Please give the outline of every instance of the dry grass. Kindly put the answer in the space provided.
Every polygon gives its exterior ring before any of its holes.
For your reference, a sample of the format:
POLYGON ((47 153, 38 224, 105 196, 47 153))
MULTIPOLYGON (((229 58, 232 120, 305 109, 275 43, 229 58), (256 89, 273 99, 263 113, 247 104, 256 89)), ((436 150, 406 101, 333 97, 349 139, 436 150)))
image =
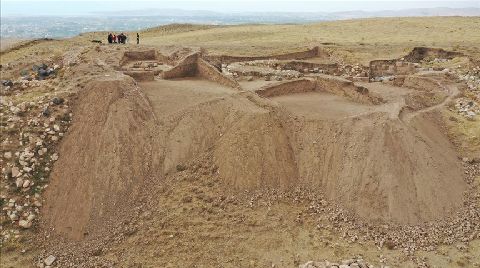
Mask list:
POLYGON ((480 32, 473 29, 480 29, 480 17, 427 17, 423 18, 385 18, 363 19, 327 22, 301 25, 247 25, 206 28, 202 26, 188 25, 176 25, 180 28, 174 31, 171 26, 149 29, 142 33, 142 43, 149 45, 174 45, 201 46, 216 54, 253 55, 259 55, 288 52, 299 50, 316 45, 322 45, 340 49, 347 58, 353 61, 363 61, 374 58, 389 58, 403 54, 414 46, 432 46, 461 51, 472 54, 480 58, 480 32))
POLYGON ((480 125, 478 121, 470 121, 466 119, 462 116, 456 113, 449 111, 445 111, 444 116, 448 129, 448 133, 451 139, 454 143, 462 155, 471 156, 479 156, 480 148, 480 125))

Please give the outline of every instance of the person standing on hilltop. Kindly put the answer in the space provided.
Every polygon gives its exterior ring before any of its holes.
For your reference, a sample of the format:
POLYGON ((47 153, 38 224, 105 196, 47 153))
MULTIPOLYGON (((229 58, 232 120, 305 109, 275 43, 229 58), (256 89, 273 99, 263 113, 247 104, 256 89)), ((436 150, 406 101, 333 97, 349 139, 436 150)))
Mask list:
POLYGON ((109 33, 107 39, 109 44, 111 44, 113 41, 113 37, 111 33, 109 33))
POLYGON ((117 43, 117 37, 114 33, 112 39, 113 39, 113 43, 117 43))
POLYGON ((126 35, 123 33, 121 33, 118 37, 118 42, 122 44, 125 44, 127 36, 126 38, 126 35))
POLYGON ((139 33, 136 34, 137 38, 137 46, 139 43, 139 38, 140 40, 139 33))

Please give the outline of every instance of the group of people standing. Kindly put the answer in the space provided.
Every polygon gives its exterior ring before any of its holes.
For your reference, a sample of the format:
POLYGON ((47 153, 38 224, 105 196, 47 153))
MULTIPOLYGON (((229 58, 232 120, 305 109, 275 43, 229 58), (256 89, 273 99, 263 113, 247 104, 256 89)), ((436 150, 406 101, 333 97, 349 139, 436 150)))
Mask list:
POLYGON ((108 42, 109 43, 120 43, 125 44, 126 40, 127 40, 127 36, 123 33, 122 33, 118 35, 114 35, 116 34, 109 33, 108 38, 107 36, 108 42))
MULTIPOLYGON (((125 44, 127 40, 127 36, 123 33, 122 33, 118 35, 114 35, 116 34, 109 33, 108 37, 107 38, 109 44, 114 43, 125 44)), ((139 37, 140 39, 138 32, 137 35, 137 44, 139 44, 139 37)))

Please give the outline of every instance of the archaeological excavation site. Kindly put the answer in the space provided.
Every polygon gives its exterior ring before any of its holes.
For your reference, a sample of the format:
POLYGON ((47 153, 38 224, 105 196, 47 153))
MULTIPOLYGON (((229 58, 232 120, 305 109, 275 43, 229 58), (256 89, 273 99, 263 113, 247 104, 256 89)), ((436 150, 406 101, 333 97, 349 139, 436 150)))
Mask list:
POLYGON ((335 48, 320 44, 284 53, 251 56, 215 53, 204 47, 94 44, 68 44, 60 54, 31 54, 40 44, 51 46, 60 41, 46 40, 2 52, 2 151, 1 214, 2 267, 438 267, 479 267, 480 263, 480 106, 480 62, 464 52, 425 46, 412 47, 399 57, 372 59, 367 63, 348 63, 335 57, 335 48))

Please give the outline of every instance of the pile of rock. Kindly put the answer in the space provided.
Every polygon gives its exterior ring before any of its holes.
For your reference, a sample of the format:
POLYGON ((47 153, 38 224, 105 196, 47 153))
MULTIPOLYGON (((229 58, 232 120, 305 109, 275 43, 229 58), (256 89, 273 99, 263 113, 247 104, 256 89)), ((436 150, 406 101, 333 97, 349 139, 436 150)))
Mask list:
POLYGON ((0 88, 3 95, 7 96, 22 90, 26 90, 41 87, 50 90, 53 88, 53 80, 37 80, 23 77, 17 80, 2 80, 0 84, 0 88))
POLYGON ((480 106, 475 101, 468 98, 463 97, 461 98, 456 99, 455 107, 458 113, 470 120, 475 120, 475 117, 480 114, 480 106))
POLYGON ((4 224, 1 234, 4 242, 12 238, 18 238, 19 233, 11 230, 31 229, 37 219, 42 202, 41 192, 47 187, 47 179, 54 162, 58 159, 58 155, 55 151, 56 145, 64 135, 70 124, 72 115, 69 110, 68 101, 60 97, 49 98, 44 96, 37 100, 15 104, 15 97, 8 101, 2 98, 2 106, 8 108, 2 110, 1 116, 5 118, 6 124, 0 126, 0 131, 6 134, 1 136, 2 153, 0 157, 0 161, 2 168, 1 196, 2 202, 1 212, 10 224, 4 224))
POLYGON ((21 71, 21 73, 22 79, 27 80, 43 80, 52 77, 54 77, 57 71, 60 67, 60 66, 56 64, 52 66, 48 66, 48 65, 43 63, 41 64, 32 66, 31 70, 25 70, 21 71))
POLYGON ((465 82, 467 86, 467 90, 475 96, 477 100, 480 100, 480 66, 477 66, 469 70, 463 72, 457 71, 457 77, 461 80, 465 82))
POLYGON ((386 82, 393 81, 395 80, 395 76, 391 75, 393 76, 382 76, 374 77, 369 80, 372 82, 386 82))
POLYGON ((310 69, 306 68, 302 70, 304 74, 311 73, 326 73, 326 71, 317 67, 315 67, 310 69))
POLYGON ((369 71, 368 67, 362 66, 363 65, 356 63, 358 64, 350 65, 340 64, 338 69, 339 73, 339 75, 343 76, 360 77, 366 77, 369 75, 369 71))
MULTIPOLYGON (((300 268, 371 268, 376 267, 364 261, 362 257, 357 257, 359 258, 354 258, 346 260, 344 260, 338 263, 326 261, 310 261, 305 263, 298 266, 300 268)), ((382 267, 386 268, 389 266, 383 266, 382 267)))

